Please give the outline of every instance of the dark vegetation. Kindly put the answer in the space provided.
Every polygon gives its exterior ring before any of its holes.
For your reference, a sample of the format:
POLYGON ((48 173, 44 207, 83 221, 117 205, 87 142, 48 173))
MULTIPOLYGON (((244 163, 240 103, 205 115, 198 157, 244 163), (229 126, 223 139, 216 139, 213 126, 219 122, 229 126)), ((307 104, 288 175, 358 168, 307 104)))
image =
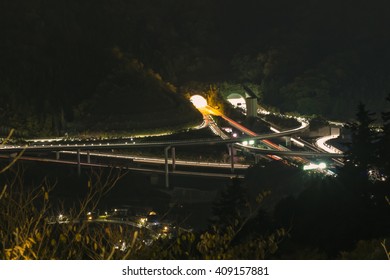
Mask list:
POLYGON ((162 1, 148 0, 86 1, 6 0, 1 3, 0 15, 2 40, 0 47, 0 105, 1 129, 17 128, 20 134, 58 134, 96 130, 102 131, 127 131, 168 126, 185 126, 200 117, 179 94, 192 80, 204 84, 229 82, 231 84, 250 83, 258 85, 264 103, 284 111, 295 111, 306 114, 317 114, 339 119, 352 118, 359 99, 377 112, 383 108, 383 99, 389 89, 389 33, 384 31, 389 21, 383 1, 280 1, 266 1, 244 0, 239 5, 234 1, 162 1))
POLYGON ((309 126, 310 130, 317 130, 325 126, 328 126, 329 124, 329 123, 326 119, 316 116, 318 117, 311 118, 309 122, 309 126))
POLYGON ((248 128, 254 132, 259 134, 264 133, 269 133, 270 131, 269 127, 270 125, 266 122, 258 118, 251 117, 253 118, 247 118, 241 123, 247 128, 248 128))
MULTIPOLYGON (((0 5, 0 24, 3 38, 0 43, 0 112, 2 131, 9 127, 16 127, 29 134, 60 134, 67 131, 82 132, 90 129, 107 131, 136 129, 144 121, 146 126, 174 125, 179 120, 187 124, 197 115, 180 95, 192 80, 207 84, 224 81, 251 82, 260 85, 262 98, 267 105, 278 107, 283 111, 322 115, 338 119, 353 118, 358 100, 362 100, 355 120, 349 123, 352 139, 345 163, 335 178, 311 173, 277 162, 257 164, 249 169, 244 183, 233 180, 215 201, 209 229, 180 233, 173 239, 159 241, 150 246, 143 246, 143 231, 124 232, 124 227, 104 227, 94 230, 82 223, 50 227, 44 217, 63 206, 81 217, 83 209, 95 207, 118 182, 105 174, 88 173, 81 181, 73 174, 59 185, 75 190, 76 197, 67 197, 61 202, 61 189, 52 188, 56 180, 44 180, 46 170, 39 169, 43 176, 26 177, 15 165, 1 170, 0 213, 0 258, 5 259, 241 259, 275 258, 280 259, 390 258, 384 240, 390 236, 390 206, 388 202, 390 175, 389 149, 390 121, 388 108, 384 113, 384 97, 389 91, 389 34, 384 27, 390 24, 383 1, 289 1, 241 1, 242 5, 225 1, 161 1, 145 0, 123 1, 67 1, 23 0, 17 1, 2 1, 0 5), (125 234, 129 240, 130 248, 126 253, 113 250, 112 244, 125 234), (375 121, 383 123, 383 130, 378 132, 371 128, 375 121), (167 116, 178 110, 189 114, 171 115, 175 120, 168 121, 167 116), (142 113, 158 116, 158 123, 142 113), (367 108, 383 114, 373 116, 367 108)), ((155 190, 147 194, 142 181, 134 190, 153 202, 159 201, 162 209, 169 203, 169 196, 155 190)), ((113 201, 121 202, 135 198, 119 193, 113 201)), ((124 183, 126 187, 135 186, 131 180, 124 183)), ((210 94, 216 90, 209 87, 210 94)))
POLYGON ((388 136, 388 111, 381 114, 384 125, 384 131, 378 132, 370 127, 374 121, 374 114, 367 110, 364 105, 360 103, 356 117, 356 121, 350 123, 349 127, 352 132, 352 139, 344 166, 337 169, 338 177, 331 177, 316 173, 308 173, 302 170, 277 162, 254 166, 248 169, 246 179, 248 189, 252 192, 248 197, 253 197, 255 193, 270 190, 271 194, 262 205, 271 218, 273 226, 288 229, 289 237, 284 240, 274 257, 285 259, 333 259, 337 258, 356 259, 380 259, 388 257, 383 246, 383 240, 390 237, 390 207, 388 199, 390 197, 389 172, 389 157, 386 151, 388 144, 384 143, 388 136))
MULTIPOLYGON (((389 156, 385 155, 388 136, 388 110, 382 114, 384 130, 379 132, 371 129, 372 115, 361 103, 358 109, 356 121, 349 124, 353 140, 343 168, 338 168, 338 177, 330 177, 320 173, 308 172, 281 162, 262 162, 249 168, 244 182, 234 179, 223 190, 217 188, 219 194, 213 204, 208 227, 196 228, 192 232, 179 231, 170 239, 159 239, 147 246, 142 242, 149 237, 145 230, 119 226, 89 225, 85 223, 72 223, 50 227, 45 217, 49 214, 64 209, 81 217, 84 210, 101 205, 136 203, 154 204, 156 209, 169 212, 171 199, 169 192, 156 188, 149 188, 145 178, 135 182, 133 177, 113 177, 109 174, 86 171, 81 178, 74 175, 58 177, 60 188, 53 188, 52 180, 57 177, 53 172, 49 179, 43 169, 38 168, 26 177, 16 165, 1 174, 2 189, 0 199, 3 211, 0 216, 2 242, 0 246, 1 257, 7 259, 44 259, 48 258, 69 259, 279 259, 381 259, 390 258, 385 240, 390 236, 389 174, 389 156), (113 244, 124 237, 130 245, 124 252, 113 248, 113 244), (18 205, 25 205, 22 210, 14 211, 18 205), (367 148, 371 149, 371 153, 366 153, 367 148)), ((180 203, 171 211, 177 215, 180 203)), ((193 209, 193 216, 199 210, 193 209)))

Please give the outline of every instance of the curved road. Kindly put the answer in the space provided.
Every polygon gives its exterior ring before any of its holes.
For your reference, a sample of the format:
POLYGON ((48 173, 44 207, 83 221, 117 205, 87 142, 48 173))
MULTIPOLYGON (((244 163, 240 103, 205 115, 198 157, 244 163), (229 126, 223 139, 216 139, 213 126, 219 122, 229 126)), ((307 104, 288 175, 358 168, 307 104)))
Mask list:
POLYGON ((293 155, 300 156, 315 156, 320 157, 324 156, 329 157, 343 157, 344 155, 336 153, 297 152, 282 150, 276 145, 266 140, 273 138, 292 135, 305 130, 308 128, 308 124, 303 124, 297 128, 284 131, 259 135, 253 132, 231 119, 223 115, 218 111, 213 108, 207 106, 203 108, 211 114, 217 115, 222 117, 226 120, 233 126, 251 136, 229 139, 204 139, 182 140, 176 140, 153 142, 147 142, 139 143, 130 141, 126 141, 122 143, 109 143, 109 141, 102 143, 65 144, 55 143, 51 142, 47 143, 38 143, 36 142, 30 145, 23 146, 19 145, 0 145, 0 152, 8 153, 12 153, 24 151, 28 152, 51 151, 90 150, 124 149, 134 148, 149 147, 185 146, 219 144, 233 144, 240 142, 254 140, 260 140, 265 141, 271 147, 278 150, 263 149, 245 146, 245 148, 253 149, 257 152, 272 155, 284 155, 289 156, 293 155))

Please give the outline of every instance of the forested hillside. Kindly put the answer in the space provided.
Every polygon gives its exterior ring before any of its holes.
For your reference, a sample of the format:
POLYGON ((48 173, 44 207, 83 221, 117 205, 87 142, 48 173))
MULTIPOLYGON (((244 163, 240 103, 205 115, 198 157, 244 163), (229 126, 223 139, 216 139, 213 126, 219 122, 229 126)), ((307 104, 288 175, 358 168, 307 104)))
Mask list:
MULTIPOLYGON (((193 81, 209 84, 227 81, 233 83, 251 82, 260 85, 263 103, 288 111, 310 114, 318 114, 337 119, 351 118, 359 101, 364 102, 371 111, 381 112, 384 98, 390 90, 390 55, 388 26, 390 22, 384 1, 319 1, 300 0, 291 2, 246 0, 238 1, 199 0, 195 1, 119 0, 16 0, 5 0, 0 3, 0 102, 1 126, 11 126, 33 133, 60 134, 69 130, 81 130, 93 122, 100 127, 101 119, 111 117, 115 123, 120 116, 128 114, 128 123, 123 126, 120 122, 100 129, 116 129, 118 125, 127 129, 140 120, 131 121, 137 109, 155 102, 165 112, 172 110, 180 95, 180 88, 193 81), (97 115, 101 110, 96 102, 105 103, 105 111, 109 116, 97 115), (119 99, 124 101, 120 105, 129 104, 128 111, 124 107, 117 112, 119 99), (133 70, 129 70, 129 63, 138 64, 133 70)), ((184 101, 184 112, 192 112, 181 120, 185 123, 200 116, 193 112, 189 103, 184 101)), ((155 108, 146 106, 144 113, 157 112, 155 108)))

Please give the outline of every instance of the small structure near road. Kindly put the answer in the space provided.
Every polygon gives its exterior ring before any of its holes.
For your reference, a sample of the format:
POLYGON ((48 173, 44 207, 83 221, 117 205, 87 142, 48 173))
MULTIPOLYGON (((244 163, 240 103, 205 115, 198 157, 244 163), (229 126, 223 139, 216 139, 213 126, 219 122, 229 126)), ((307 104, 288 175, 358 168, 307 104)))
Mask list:
POLYGON ((228 102, 232 104, 235 108, 239 108, 246 112, 247 117, 255 117, 257 116, 258 100, 256 94, 248 87, 244 85, 243 86, 244 92, 242 93, 234 93, 230 94, 227 98, 228 102))
POLYGON ((243 87, 247 96, 246 99, 246 107, 247 117, 255 117, 257 116, 258 100, 256 95, 248 86, 244 85, 243 85, 243 87))
POLYGON ((227 97, 227 101, 232 104, 234 108, 239 108, 245 111, 247 110, 246 105, 246 100, 241 94, 237 93, 232 93, 227 97))

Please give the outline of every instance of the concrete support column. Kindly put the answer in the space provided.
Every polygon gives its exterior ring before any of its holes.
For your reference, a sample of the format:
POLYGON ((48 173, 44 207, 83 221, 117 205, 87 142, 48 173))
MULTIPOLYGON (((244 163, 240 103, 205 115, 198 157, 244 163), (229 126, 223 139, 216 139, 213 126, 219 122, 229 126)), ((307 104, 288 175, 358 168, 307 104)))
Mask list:
POLYGON ((172 171, 175 171, 176 164, 175 151, 175 147, 172 147, 171 149, 172 165, 172 171))
POLYGON ((58 151, 56 151, 56 160, 59 160, 60 158, 60 152, 58 151))
POLYGON ((286 147, 290 148, 291 146, 291 137, 285 137, 286 143, 286 147))
POLYGON ((90 156, 90 151, 87 151, 87 163, 90 164, 91 163, 90 156))
POLYGON ((169 146, 168 146, 164 148, 165 164, 165 187, 168 188, 169 188, 169 173, 168 156, 168 152, 171 147, 169 146))
POLYGON ((77 149, 77 170, 79 176, 81 173, 81 162, 80 149, 77 149))
POLYGON ((234 173, 234 147, 233 145, 235 144, 231 144, 229 145, 230 155, 231 171, 231 173, 234 173))
POLYGON ((259 161, 259 155, 255 154, 254 155, 255 163, 256 165, 259 161))

